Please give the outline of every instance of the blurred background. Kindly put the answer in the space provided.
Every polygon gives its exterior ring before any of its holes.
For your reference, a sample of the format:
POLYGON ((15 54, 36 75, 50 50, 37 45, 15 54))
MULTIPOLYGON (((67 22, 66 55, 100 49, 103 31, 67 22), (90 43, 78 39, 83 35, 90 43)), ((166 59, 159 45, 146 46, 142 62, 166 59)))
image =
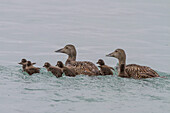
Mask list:
POLYGON ((117 62, 117 60, 113 58, 108 58, 104 56, 118 48, 122 48, 126 50, 127 56, 127 63, 135 63, 150 66, 159 71, 170 72, 170 24, 170 0, 165 0, 163 1, 157 0, 95 0, 0 0, 0 65, 16 65, 23 57, 37 63, 38 66, 42 66, 44 62, 48 61, 55 65, 58 60, 66 61, 67 55, 54 53, 54 51, 65 46, 67 44, 72 44, 76 46, 78 54, 77 60, 87 60, 95 63, 100 58, 104 59, 108 65, 115 66, 117 62))

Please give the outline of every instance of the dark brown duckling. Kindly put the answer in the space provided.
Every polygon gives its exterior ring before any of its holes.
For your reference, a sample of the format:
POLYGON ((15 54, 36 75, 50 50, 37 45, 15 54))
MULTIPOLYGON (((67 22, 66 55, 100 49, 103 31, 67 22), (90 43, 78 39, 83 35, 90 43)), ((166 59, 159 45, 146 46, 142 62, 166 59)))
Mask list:
MULTIPOLYGON (((22 68, 24 72, 27 64, 27 60, 26 59, 22 59, 20 63, 17 63, 23 66, 22 67, 22 68)), ((35 65, 37 63, 32 63, 32 65, 35 65)))
POLYGON ((101 59, 98 60, 97 64, 99 64, 99 66, 98 67, 100 68, 101 75, 113 75, 113 73, 112 70, 115 70, 112 67, 109 67, 109 66, 105 65, 105 62, 101 59), (112 69, 112 70, 111 70, 112 69))
POLYGON ((34 67, 31 62, 32 61, 27 61, 26 67, 25 70, 29 75, 31 75, 35 73, 40 73, 40 68, 34 67))
POLYGON ((132 64, 126 65, 126 55, 124 50, 122 49, 116 49, 115 51, 105 56, 112 57, 114 57, 118 59, 119 61, 118 76, 122 77, 131 78, 137 79, 146 78, 159 77, 158 73, 156 72, 152 69, 150 67, 137 65, 136 64, 132 64))
POLYGON ((77 75, 76 71, 72 68, 64 66, 64 64, 60 61, 58 61, 56 66, 57 66, 62 69, 62 70, 65 74, 67 76, 71 77, 75 77, 77 75))
POLYGON ((51 66, 51 64, 47 62, 46 62, 43 67, 44 67, 48 70, 46 71, 50 71, 53 75, 57 77, 57 78, 62 77, 62 75, 63 73, 61 69, 56 67, 57 66, 51 66))
POLYGON ((86 61, 76 61, 76 56, 77 54, 75 46, 70 44, 71 45, 67 45, 63 48, 56 51, 55 52, 67 54, 68 56, 68 58, 66 62, 65 61, 65 66, 71 67, 75 69, 75 71, 79 74, 77 75, 84 74, 82 75, 87 75, 92 76, 101 74, 100 73, 100 72, 97 67, 98 66, 95 66, 92 62, 86 61))

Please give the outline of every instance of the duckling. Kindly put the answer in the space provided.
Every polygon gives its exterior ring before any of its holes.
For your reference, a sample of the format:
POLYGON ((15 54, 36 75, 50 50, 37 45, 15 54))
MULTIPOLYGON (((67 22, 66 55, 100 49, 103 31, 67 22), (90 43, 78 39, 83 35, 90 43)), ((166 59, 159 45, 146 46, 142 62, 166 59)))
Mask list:
POLYGON ((27 61, 26 68, 25 66, 25 71, 30 75, 34 74, 35 73, 40 73, 40 68, 34 67, 31 62, 32 61, 27 61))
POLYGON ((105 65, 105 62, 101 59, 98 60, 97 64, 99 64, 99 66, 98 66, 100 68, 101 75, 113 75, 113 72, 111 71, 115 69, 106 65, 105 65), (112 69, 112 70, 111 69, 112 69))
POLYGON ((114 57, 118 59, 119 61, 118 76, 122 77, 131 78, 137 79, 146 78, 159 77, 158 73, 154 71, 154 70, 149 67, 145 66, 141 66, 136 64, 132 64, 126 65, 126 55, 124 50, 122 49, 116 49, 115 51, 105 56, 112 57, 114 57))
POLYGON ((63 53, 68 55, 68 58, 65 63, 65 66, 73 67, 78 74, 79 76, 80 74, 92 76, 95 75, 99 75, 100 73, 100 72, 96 66, 91 62, 85 61, 76 61, 76 56, 77 52, 76 51, 75 46, 70 44, 71 45, 67 45, 63 48, 56 51, 55 52, 59 53, 63 53))
POLYGON ((62 75, 63 73, 61 69, 56 67, 57 66, 51 66, 51 64, 47 62, 46 62, 43 67, 44 67, 48 70, 46 71, 50 71, 53 75, 57 77, 57 78, 62 77, 62 75))
POLYGON ((73 77, 75 77, 77 75, 76 71, 72 68, 64 66, 64 64, 60 61, 58 61, 56 66, 57 66, 62 69, 66 76, 73 77))
MULTIPOLYGON (((22 68, 24 72, 27 64, 27 60, 23 58, 20 63, 17 63, 23 66, 22 67, 22 68)), ((33 63, 30 65, 35 65, 37 63, 33 63)))

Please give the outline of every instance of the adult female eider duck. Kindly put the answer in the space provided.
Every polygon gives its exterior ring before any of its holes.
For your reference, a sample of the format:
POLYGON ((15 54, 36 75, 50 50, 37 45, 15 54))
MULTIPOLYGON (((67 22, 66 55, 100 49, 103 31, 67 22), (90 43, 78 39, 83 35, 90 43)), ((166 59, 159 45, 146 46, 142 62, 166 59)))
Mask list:
POLYGON ((64 64, 60 61, 58 61, 56 66, 58 66, 63 72, 64 73, 66 74, 64 75, 71 77, 75 77, 77 74, 75 70, 73 69, 75 68, 71 68, 64 66, 64 64))
POLYGON ((110 67, 104 64, 106 63, 101 59, 99 59, 97 63, 98 64, 100 65, 98 66, 100 69, 101 76, 102 75, 113 75, 112 69, 114 72, 114 68, 110 67))
POLYGON ((124 50, 122 49, 116 49, 114 52, 107 55, 106 56, 110 57, 114 57, 118 59, 119 61, 119 65, 118 76, 122 77, 131 78, 137 79, 146 78, 159 77, 159 75, 152 69, 150 67, 137 65, 136 64, 132 64, 126 65, 126 55, 124 50))
POLYGON ((65 47, 54 52, 63 53, 64 53, 68 55, 68 58, 66 62, 65 61, 65 66, 69 66, 75 69, 75 70, 78 74, 79 76, 80 74, 92 76, 95 75, 99 75, 100 73, 98 69, 92 62, 84 61, 76 61, 76 55, 77 53, 74 45, 66 45, 65 47))
POLYGON ((50 63, 46 62, 43 67, 45 67, 47 70, 48 71, 52 73, 53 75, 57 77, 57 78, 62 77, 63 72, 62 71, 61 69, 55 66, 52 66, 50 63))

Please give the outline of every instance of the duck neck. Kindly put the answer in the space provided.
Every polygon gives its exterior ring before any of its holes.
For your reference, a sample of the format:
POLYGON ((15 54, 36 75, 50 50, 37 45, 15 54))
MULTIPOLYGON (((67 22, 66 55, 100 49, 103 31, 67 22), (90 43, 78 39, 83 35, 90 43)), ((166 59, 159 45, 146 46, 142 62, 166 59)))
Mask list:
POLYGON ((65 64, 66 65, 71 63, 71 61, 76 61, 76 56, 72 55, 69 55, 67 60, 65 64))
POLYGON ((119 76, 126 74, 125 73, 126 62, 126 58, 119 60, 119 76))

